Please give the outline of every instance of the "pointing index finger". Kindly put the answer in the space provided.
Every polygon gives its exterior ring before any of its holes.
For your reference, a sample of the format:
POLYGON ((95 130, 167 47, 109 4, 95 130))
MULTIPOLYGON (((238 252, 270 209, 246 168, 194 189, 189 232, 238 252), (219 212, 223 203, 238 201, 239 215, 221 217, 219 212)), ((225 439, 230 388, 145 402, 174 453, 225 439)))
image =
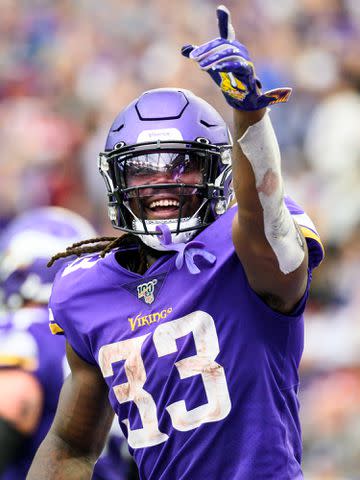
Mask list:
POLYGON ((220 37, 231 41, 235 39, 235 32, 233 27, 231 23, 231 15, 229 10, 223 5, 221 5, 217 7, 217 14, 220 37))

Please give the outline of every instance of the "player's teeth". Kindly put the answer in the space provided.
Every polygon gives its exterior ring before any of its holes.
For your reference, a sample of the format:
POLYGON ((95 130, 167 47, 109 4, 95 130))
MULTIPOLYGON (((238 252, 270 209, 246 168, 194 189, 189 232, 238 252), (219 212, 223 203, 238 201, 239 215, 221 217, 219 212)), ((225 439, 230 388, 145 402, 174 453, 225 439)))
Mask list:
POLYGON ((152 202, 151 203, 149 207, 150 208, 160 207, 175 206, 179 206, 179 202, 175 200, 171 200, 163 199, 165 200, 160 200, 152 202))

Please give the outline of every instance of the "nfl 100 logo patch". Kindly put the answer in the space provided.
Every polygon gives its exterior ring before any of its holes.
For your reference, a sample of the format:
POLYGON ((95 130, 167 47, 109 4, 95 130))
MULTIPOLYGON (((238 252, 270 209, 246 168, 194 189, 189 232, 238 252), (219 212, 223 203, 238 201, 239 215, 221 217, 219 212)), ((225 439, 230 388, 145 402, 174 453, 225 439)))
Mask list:
POLYGON ((139 299, 143 299, 147 304, 151 304, 153 303, 155 298, 154 295, 155 286, 158 282, 157 278, 153 279, 148 282, 141 284, 137 286, 137 294, 139 299))
POLYGON ((122 288, 126 289, 130 293, 136 297, 140 302, 145 304, 150 307, 156 300, 160 290, 165 280, 166 274, 162 273, 162 274, 155 275, 147 278, 143 278, 134 282, 122 285, 122 288))

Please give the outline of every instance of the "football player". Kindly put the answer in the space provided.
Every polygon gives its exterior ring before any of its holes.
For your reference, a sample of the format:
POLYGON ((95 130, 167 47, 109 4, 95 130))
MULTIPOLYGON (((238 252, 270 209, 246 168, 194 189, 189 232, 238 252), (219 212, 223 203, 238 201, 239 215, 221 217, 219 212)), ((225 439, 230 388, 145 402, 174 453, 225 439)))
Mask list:
MULTIPOLYGON (((70 373, 65 354, 65 339, 53 337, 49 331, 47 306, 52 282, 59 264, 50 269, 46 267, 49 257, 57 251, 66 247, 70 242, 79 241, 95 234, 90 224, 77 214, 61 208, 45 207, 30 211, 16 218, 0 236, 0 291, 6 307, 10 310, 2 319, 0 327, 0 476, 1 480, 20 480, 25 478, 35 452, 49 429, 55 413, 59 394, 64 378, 70 373)), ((107 440, 108 446, 96 467, 96 480, 128 479, 129 461, 122 459, 120 447, 124 437, 114 430, 107 440)))
POLYGON ((234 111, 234 146, 224 120, 209 104, 185 89, 161 89, 145 92, 118 115, 110 129, 104 153, 100 154, 99 169, 108 190, 110 219, 114 227, 128 233, 98 245, 78 245, 54 257, 53 261, 71 253, 83 255, 58 273, 50 300, 52 331, 66 334, 67 352, 72 372, 64 387, 53 426, 37 453, 28 479, 89 479, 115 412, 143 480, 233 479, 301 480, 301 439, 298 411, 298 368, 303 346, 303 314, 309 290, 312 269, 322 260, 323 250, 315 228, 302 209, 284 195, 279 150, 267 106, 288 100, 290 89, 282 88, 263 94, 247 49, 236 40, 227 8, 220 6, 217 11, 220 36, 198 47, 187 44, 181 52, 212 77, 234 111))

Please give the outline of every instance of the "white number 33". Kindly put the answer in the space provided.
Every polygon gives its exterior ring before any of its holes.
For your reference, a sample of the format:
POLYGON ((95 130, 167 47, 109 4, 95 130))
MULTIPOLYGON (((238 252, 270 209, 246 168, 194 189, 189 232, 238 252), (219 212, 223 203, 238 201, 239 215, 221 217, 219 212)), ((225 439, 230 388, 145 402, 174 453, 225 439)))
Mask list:
MULTIPOLYGON (((166 409, 170 416, 174 428, 181 431, 186 431, 194 429, 204 423, 222 420, 230 413, 231 405, 224 369, 214 360, 220 351, 217 334, 213 318, 208 313, 197 311, 184 317, 158 325, 153 334, 153 342, 159 357, 177 352, 176 340, 192 332, 197 354, 180 360, 175 363, 181 379, 188 378, 195 375, 201 375, 208 402, 187 411, 185 401, 181 400, 168 405, 166 409)), ((137 406, 143 427, 132 431, 128 419, 123 420, 128 430, 128 442, 131 448, 143 448, 159 444, 168 440, 168 435, 159 430, 156 404, 151 394, 143 389, 147 377, 141 354, 141 349, 145 339, 152 333, 103 346, 99 352, 99 364, 104 378, 114 375, 112 364, 121 360, 125 361, 124 366, 128 382, 113 387, 116 397, 120 404, 130 401, 134 402, 137 406)))

